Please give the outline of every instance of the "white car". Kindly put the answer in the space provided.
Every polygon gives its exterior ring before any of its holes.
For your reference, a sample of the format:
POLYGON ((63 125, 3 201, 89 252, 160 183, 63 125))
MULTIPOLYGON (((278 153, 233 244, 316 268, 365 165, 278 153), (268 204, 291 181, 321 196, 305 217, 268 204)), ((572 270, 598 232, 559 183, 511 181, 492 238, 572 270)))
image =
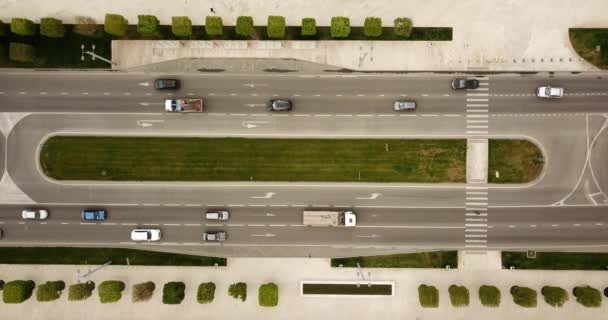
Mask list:
POLYGON ((159 241, 161 238, 161 233, 160 229, 134 229, 131 233, 131 240, 136 241, 159 241))
POLYGON ((216 211, 210 211, 206 212, 205 217, 208 220, 228 220, 229 218, 229 211, 225 210, 218 210, 216 211))
POLYGON ((560 87, 542 86, 544 87, 538 87, 536 93, 537 97, 544 98, 562 98, 564 94, 564 89, 560 87))
POLYGON ((22 219, 31 219, 40 220, 47 219, 48 217, 48 211, 45 209, 25 209, 23 210, 22 211, 22 219))

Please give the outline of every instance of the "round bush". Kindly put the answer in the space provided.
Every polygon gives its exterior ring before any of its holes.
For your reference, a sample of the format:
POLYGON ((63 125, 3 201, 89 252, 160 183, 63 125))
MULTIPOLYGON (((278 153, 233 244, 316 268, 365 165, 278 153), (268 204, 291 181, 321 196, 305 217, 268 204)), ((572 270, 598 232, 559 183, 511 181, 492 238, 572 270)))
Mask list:
POLYGON ((269 16, 268 18, 267 29, 267 36, 272 39, 281 39, 285 37, 286 29, 286 25, 285 18, 282 16, 269 16))
POLYGON ((554 307, 561 307, 564 303, 568 301, 568 296, 567 292, 563 288, 557 287, 548 286, 544 286, 541 290, 541 294, 542 294, 546 303, 554 307))
POLYGON ((109 281, 105 281, 100 284, 98 288, 98 293, 101 303, 105 304, 106 303, 112 303, 116 302, 120 300, 122 296, 122 292, 125 288, 124 282, 120 281, 111 280, 109 281))
POLYGON ((115 14, 106 14, 105 16, 104 31, 109 34, 114 36, 121 37, 125 36, 127 34, 128 24, 128 20, 121 15, 115 14))
POLYGON ((137 32, 142 35, 147 36, 156 35, 158 34, 160 22, 159 22, 158 18, 152 15, 138 15, 138 19, 137 32))
POLYGON ((244 302, 245 300, 246 302, 247 294, 247 284, 242 282, 238 282, 230 285, 228 290, 228 294, 234 298, 239 299, 244 302))
POLYGON ((260 286, 259 291, 259 305, 265 307, 274 307, 278 305, 278 286, 273 283, 268 283, 260 286))
POLYGON ((183 300, 185 296, 185 284, 182 282, 169 282, 164 285, 163 290, 163 295, 162 300, 164 304, 180 304, 183 300))
POLYGON ((172 17, 172 32, 175 36, 180 37, 190 37, 192 34, 192 23, 189 17, 183 16, 176 16, 172 17))
POLYGON ((49 17, 47 18, 42 18, 40 24, 40 34, 47 37, 54 38, 60 38, 64 37, 65 33, 65 27, 61 20, 49 17))
POLYGON ((301 35, 304 36, 314 36, 317 34, 316 25, 316 20, 313 18, 303 18, 302 21, 301 35))
POLYGON ((510 292, 513 298, 514 303, 518 304, 520 306, 529 308, 537 306, 537 292, 530 288, 524 287, 514 286, 510 288, 510 292))
POLYGON ((90 281, 84 283, 80 283, 74 284, 69 287, 68 294, 68 301, 80 301, 88 299, 92 294, 93 289, 94 290, 95 286, 94 282, 90 281))
POLYGON ((350 22, 349 18, 345 17, 332 17, 331 22, 331 28, 330 32, 332 38, 347 38, 350 34, 350 22))
POLYGON ((483 306, 490 307, 499 307, 501 300, 501 293, 499 289, 495 286, 481 285, 478 292, 480 300, 483 306))
POLYGON ((237 18, 236 27, 236 34, 243 37, 248 37, 252 35, 254 30, 253 23, 253 18, 250 16, 240 16, 237 18))
POLYGON ((573 289, 573 294, 576 298, 577 302, 586 307, 590 307, 594 308, 601 307, 602 299, 600 291, 592 287, 588 286, 580 286, 573 289))
POLYGON ((418 292, 420 305, 425 308, 437 308, 439 304, 439 293, 437 288, 433 286, 428 286, 423 284, 418 287, 418 292))
POLYGON ((37 301, 44 302, 53 301, 59 299, 63 290, 65 289, 65 283, 62 281, 47 281, 47 282, 37 287, 36 296, 37 301))
POLYGON ((32 295, 33 291, 35 287, 35 282, 30 280, 16 280, 5 283, 3 290, 3 302, 11 304, 21 303, 29 299, 32 295))
POLYGON ((223 22, 221 17, 213 16, 207 16, 206 18, 205 27, 205 31, 208 35, 213 36, 219 36, 223 35, 223 22))
POLYGON ((469 292, 467 288, 463 286, 451 285, 448 290, 449 291, 451 304, 455 307, 468 306, 469 304, 470 297, 469 296, 469 292))
POLYGON ((36 28, 34 23, 30 20, 22 18, 15 18, 11 19, 11 32, 21 36, 32 36, 35 34, 36 28))
POLYGON ((135 302, 144 301, 148 301, 152 296, 154 292, 155 288, 155 284, 152 282, 142 282, 144 283, 140 283, 133 285, 132 296, 132 301, 135 302))
POLYGON ((382 33, 382 22, 381 18, 375 17, 368 17, 365 19, 364 26, 364 35, 367 37, 378 37, 383 34, 382 33))
POLYGON ((410 36, 413 28, 413 24, 412 20, 406 17, 402 17, 400 18, 396 18, 394 21, 394 34, 398 36, 406 38, 410 36))
POLYGON ((12 61, 24 63, 30 63, 34 61, 35 52, 34 47, 28 44, 20 43, 10 43, 9 48, 9 59, 12 61))
POLYGON ((216 285, 212 282, 208 282, 206 283, 201 283, 198 288, 197 295, 197 301, 202 304, 204 304, 212 302, 214 298, 215 288, 216 290, 216 285))

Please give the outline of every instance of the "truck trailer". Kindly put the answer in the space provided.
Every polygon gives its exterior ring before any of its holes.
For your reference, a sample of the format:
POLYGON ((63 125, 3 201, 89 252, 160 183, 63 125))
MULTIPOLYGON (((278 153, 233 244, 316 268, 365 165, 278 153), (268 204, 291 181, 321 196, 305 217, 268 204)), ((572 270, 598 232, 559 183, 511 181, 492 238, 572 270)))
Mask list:
POLYGON ((311 211, 307 210, 303 212, 303 224, 307 226, 337 226, 352 227, 356 226, 356 214, 351 211, 311 211))

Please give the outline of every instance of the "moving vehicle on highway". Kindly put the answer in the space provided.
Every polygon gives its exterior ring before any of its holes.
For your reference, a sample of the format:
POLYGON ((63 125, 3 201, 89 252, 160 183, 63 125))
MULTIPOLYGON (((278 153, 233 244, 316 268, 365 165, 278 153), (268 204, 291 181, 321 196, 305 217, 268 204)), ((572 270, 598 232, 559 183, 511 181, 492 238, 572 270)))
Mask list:
POLYGON ((222 242, 226 240, 227 236, 226 232, 222 231, 210 231, 203 233, 203 239, 204 241, 217 242, 222 242))
POLYGON ((562 98, 564 94, 564 89, 560 87, 542 86, 537 88, 536 93, 537 97, 542 98, 550 98, 548 99, 557 98, 562 98))
POLYGON ((213 211, 207 211, 205 215, 205 218, 208 220, 228 220, 229 218, 229 211, 225 210, 215 210, 213 211))
POLYGON ((408 111, 415 111, 417 106, 415 101, 395 101, 393 106, 393 110, 397 112, 408 111))
POLYGON ((182 113, 203 112, 204 105, 202 99, 166 99, 165 102, 165 111, 167 112, 182 113))
POLYGON ((26 209, 22 210, 22 219, 33 220, 43 220, 48 218, 48 211, 45 209, 26 209))
POLYGON ((287 99, 271 99, 267 104, 267 110, 270 111, 278 112, 289 111, 292 109, 293 105, 292 101, 287 99))
POLYGON ((86 209, 81 211, 81 218, 84 220, 93 220, 102 221, 106 219, 107 215, 106 211, 103 209, 86 209))
POLYGON ((161 233, 160 229, 134 229, 131 233, 131 240, 136 241, 159 241, 161 238, 161 233))
POLYGON ((475 79, 456 78, 458 79, 456 79, 452 80, 451 85, 452 88, 457 90, 464 89, 477 89, 479 86, 479 81, 475 79))
POLYGON ((303 213, 303 224, 307 226, 337 226, 352 227, 356 226, 356 214, 351 211, 315 211, 305 210, 303 213))
POLYGON ((179 89, 180 84, 179 80, 175 79, 156 79, 154 82, 154 88, 158 90, 174 90, 179 89))

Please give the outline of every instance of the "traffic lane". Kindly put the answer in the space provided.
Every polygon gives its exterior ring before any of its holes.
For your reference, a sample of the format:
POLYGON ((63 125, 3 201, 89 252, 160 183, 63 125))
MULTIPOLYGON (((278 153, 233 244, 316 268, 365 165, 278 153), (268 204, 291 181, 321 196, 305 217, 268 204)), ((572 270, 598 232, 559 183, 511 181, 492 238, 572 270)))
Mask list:
POLYGON ((493 94, 488 98, 490 102, 474 102, 477 103, 484 103, 489 104, 489 113, 514 113, 519 114, 542 113, 602 113, 608 111, 608 90, 606 95, 579 95, 569 94, 560 99, 549 99, 539 98, 532 94, 517 96, 501 96, 497 94, 493 94))
POLYGON ((608 246, 608 239, 606 235, 608 228, 604 227, 583 226, 579 227, 561 227, 536 228, 492 228, 488 233, 488 244, 490 247, 503 248, 516 248, 520 249, 525 248, 536 249, 547 248, 560 248, 564 249, 569 248, 574 249, 582 247, 604 247, 608 246))
POLYGON ((578 74, 564 73, 547 74, 545 73, 530 75, 526 74, 516 75, 492 75, 490 78, 490 87, 493 94, 531 94, 535 95, 537 87, 546 86, 563 87, 566 94, 571 93, 581 93, 604 92, 608 93, 608 78, 605 73, 582 73, 578 74))
POLYGON ((7 150, 6 149, 7 142, 7 138, 1 131, 0 134, 0 177, 4 176, 3 175, 6 170, 6 161, 5 163, 6 158, 6 154, 7 150))
POLYGON ((46 95, 4 95, 0 96, 0 112, 63 112, 86 113, 157 113, 164 112, 164 96, 122 95, 109 96, 99 93, 97 94, 61 95, 62 94, 46 95))

